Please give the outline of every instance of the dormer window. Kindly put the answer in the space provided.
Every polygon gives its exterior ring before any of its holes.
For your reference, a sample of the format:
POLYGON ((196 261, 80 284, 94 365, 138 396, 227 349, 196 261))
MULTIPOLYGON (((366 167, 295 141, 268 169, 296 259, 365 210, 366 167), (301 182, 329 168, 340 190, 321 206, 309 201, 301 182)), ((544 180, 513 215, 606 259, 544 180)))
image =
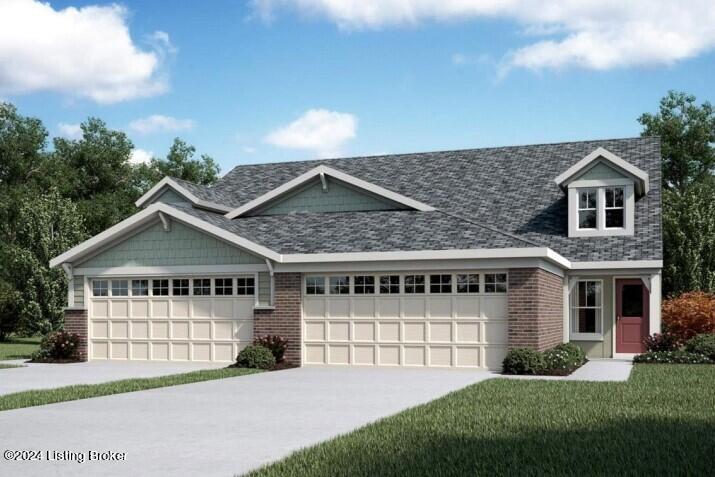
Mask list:
POLYGON ((555 179, 556 183, 567 192, 568 204, 568 237, 581 237, 633 235, 634 230, 636 194, 643 195, 648 193, 648 174, 602 148, 598 148, 555 179))

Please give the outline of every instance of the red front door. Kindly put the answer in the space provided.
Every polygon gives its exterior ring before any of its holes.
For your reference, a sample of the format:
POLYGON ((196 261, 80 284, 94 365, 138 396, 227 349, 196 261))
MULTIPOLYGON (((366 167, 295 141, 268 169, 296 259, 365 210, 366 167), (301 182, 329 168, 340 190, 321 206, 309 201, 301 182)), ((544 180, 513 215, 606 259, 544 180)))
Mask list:
POLYGON ((641 353, 645 351, 643 341, 648 335, 649 325, 648 290, 640 279, 616 279, 616 353, 641 353))

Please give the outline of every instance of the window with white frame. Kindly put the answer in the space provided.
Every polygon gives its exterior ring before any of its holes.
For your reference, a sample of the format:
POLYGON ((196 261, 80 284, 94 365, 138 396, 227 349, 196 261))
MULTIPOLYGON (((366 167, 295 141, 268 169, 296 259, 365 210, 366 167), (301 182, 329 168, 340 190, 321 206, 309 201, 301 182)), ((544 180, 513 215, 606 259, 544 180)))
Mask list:
POLYGON ((350 294, 350 276, 329 276, 329 293, 333 295, 346 294, 350 294))
POLYGON ((507 293, 507 273, 489 273, 484 275, 485 277, 485 293, 507 293))
POLYGON ((623 187, 607 187, 605 190, 605 228, 623 228, 625 224, 624 190, 623 187))
POLYGON ((169 279, 153 279, 152 282, 152 296, 169 296, 169 279))
POLYGON ((216 278, 214 282, 215 286, 215 295, 224 296, 228 296, 233 295, 233 278, 216 278))
POLYGON ((132 281, 132 296, 149 296, 149 281, 145 279, 136 279, 132 281))
POLYGON ((480 279, 480 274, 457 274, 457 293, 479 293, 480 279))
POLYGON ((236 279, 237 285, 237 295, 255 295, 255 284, 254 277, 240 277, 236 279))
POLYGON ((375 294, 375 276, 365 276, 359 275, 354 277, 354 294, 375 294))
POLYGON ((384 275, 380 277, 380 285, 379 290, 380 294, 396 294, 400 293, 400 275, 384 275))
POLYGON ((196 296, 206 296, 211 295, 211 278, 194 278, 193 281, 193 294, 196 296))
POLYGON ((404 280, 405 294, 420 294, 425 293, 425 275, 405 275, 404 280))
POLYGON ((109 280, 92 280, 92 288, 93 296, 109 296, 109 280))
POLYGON ((119 297, 124 296, 128 296, 128 280, 124 279, 116 279, 111 281, 111 292, 112 296, 119 297))
POLYGON ((321 295, 325 294, 325 276, 306 276, 306 294, 311 295, 321 295))
POLYGON ((597 208, 598 200, 597 201, 598 193, 597 189, 580 189, 578 192, 578 229, 596 229, 598 212, 597 208))
POLYGON ((580 280, 576 284, 571 293, 571 332, 572 338, 579 339, 598 337, 602 336, 602 282, 599 280, 580 280))
POLYGON ((172 291, 174 296, 188 296, 190 288, 189 287, 189 279, 172 279, 172 291))
POLYGON ((452 293, 452 276, 449 274, 438 274, 436 275, 430 275, 430 293, 452 293))

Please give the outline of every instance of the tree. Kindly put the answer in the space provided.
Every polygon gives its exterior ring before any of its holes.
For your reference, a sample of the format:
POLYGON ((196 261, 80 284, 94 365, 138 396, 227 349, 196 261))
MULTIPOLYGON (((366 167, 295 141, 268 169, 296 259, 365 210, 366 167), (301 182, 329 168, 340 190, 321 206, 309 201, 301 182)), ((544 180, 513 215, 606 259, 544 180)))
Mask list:
POLYGON ((165 176, 169 176, 204 185, 209 185, 215 183, 218 179, 220 168, 212 158, 206 154, 202 154, 199 159, 193 159, 196 149, 179 138, 175 138, 173 143, 165 159, 155 158, 152 159, 150 165, 144 166, 143 171, 148 183, 152 185, 165 176))
POLYGON ((48 133, 39 119, 24 117, 18 114, 16 109, 12 104, 0 102, 0 187, 14 186, 24 184, 38 174, 43 161, 48 133))
POLYGON ((659 112, 655 114, 645 113, 638 120, 644 127, 642 136, 660 136, 663 160, 662 171, 663 187, 667 190, 676 190, 683 195, 691 184, 698 183, 712 174, 715 167, 715 111, 710 103, 706 101, 701 106, 697 106, 695 96, 681 92, 670 91, 660 102, 659 112))

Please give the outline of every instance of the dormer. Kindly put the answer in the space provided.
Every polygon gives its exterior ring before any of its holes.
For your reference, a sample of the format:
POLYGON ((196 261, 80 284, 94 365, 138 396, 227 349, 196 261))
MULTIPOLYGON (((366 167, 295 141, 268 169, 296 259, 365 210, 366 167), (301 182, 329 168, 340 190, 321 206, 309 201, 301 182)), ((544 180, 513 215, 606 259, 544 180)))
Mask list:
POLYGON ((555 178, 555 183, 567 193, 568 203, 568 225, 569 237, 620 236, 634 234, 635 208, 636 199, 648 193, 649 185, 648 174, 605 149, 600 147, 555 178))

